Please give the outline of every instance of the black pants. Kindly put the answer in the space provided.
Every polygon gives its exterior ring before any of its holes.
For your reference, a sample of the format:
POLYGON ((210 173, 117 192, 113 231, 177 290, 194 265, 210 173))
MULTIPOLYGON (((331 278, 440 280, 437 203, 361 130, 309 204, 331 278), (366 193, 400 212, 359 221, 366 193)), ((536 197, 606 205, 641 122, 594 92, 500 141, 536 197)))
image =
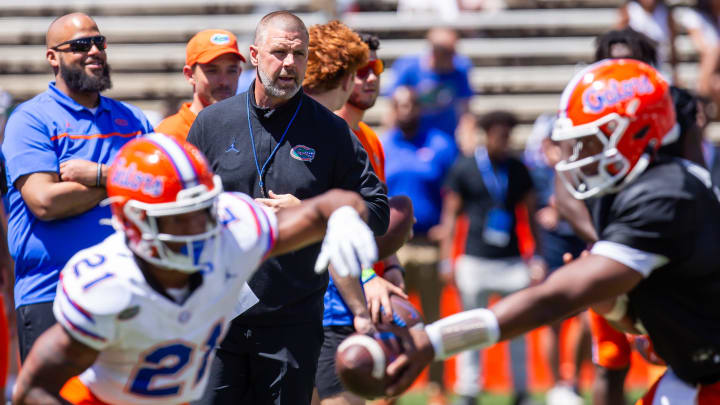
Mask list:
POLYGON ((318 395, 321 400, 334 396, 346 391, 342 384, 336 371, 335 358, 338 346, 349 336, 356 332, 353 326, 347 326, 332 326, 324 327, 324 338, 318 361, 318 367, 315 379, 315 384, 318 390, 318 395))
POLYGON ((254 327, 233 323, 226 337, 216 351, 209 378, 208 385, 202 398, 192 404, 199 405, 228 405, 242 404, 265 405, 309 405, 311 401, 319 353, 323 338, 322 323, 284 326, 254 327))
POLYGON ((16 311, 17 321, 18 343, 21 363, 23 364, 32 346, 39 336, 56 323, 56 321, 52 310, 53 302, 43 302, 45 303, 30 304, 19 307, 16 311))

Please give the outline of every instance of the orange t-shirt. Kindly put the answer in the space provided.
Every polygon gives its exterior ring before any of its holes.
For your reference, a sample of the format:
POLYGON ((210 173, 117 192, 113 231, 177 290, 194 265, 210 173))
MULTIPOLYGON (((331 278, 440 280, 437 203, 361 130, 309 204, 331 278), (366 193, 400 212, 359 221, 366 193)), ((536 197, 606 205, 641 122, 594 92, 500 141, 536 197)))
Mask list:
MULTIPOLYGON (((384 150, 380 141, 376 134, 368 125, 361 121, 358 125, 359 131, 353 130, 367 153, 373 168, 379 179, 384 183, 386 182, 384 170, 385 159, 384 150)), ((374 269, 377 274, 382 277, 385 268, 384 263, 380 261, 374 264, 374 269)))
POLYGON ((155 132, 162 133, 168 135, 172 135, 184 140, 187 138, 190 129, 193 123, 196 118, 196 114, 189 109, 191 103, 184 103, 176 114, 169 116, 164 119, 154 128, 155 132))
POLYGON ((373 168, 379 179, 384 183, 386 182, 384 170, 385 157, 382 145, 377 135, 368 125, 361 121, 358 125, 359 131, 353 130, 367 153, 373 168))

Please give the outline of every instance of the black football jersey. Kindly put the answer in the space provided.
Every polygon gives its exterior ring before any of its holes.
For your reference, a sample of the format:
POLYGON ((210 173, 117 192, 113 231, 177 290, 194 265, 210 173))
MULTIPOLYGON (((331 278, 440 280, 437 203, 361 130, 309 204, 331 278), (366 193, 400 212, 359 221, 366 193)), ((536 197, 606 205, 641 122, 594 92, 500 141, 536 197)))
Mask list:
POLYGON ((682 159, 662 157, 634 181, 615 194, 600 197, 588 205, 600 240, 613 242, 649 253, 663 256, 669 260, 655 269, 629 293, 629 310, 632 316, 641 321, 653 341, 656 351, 671 367, 678 376, 689 383, 714 383, 720 379, 720 193, 713 187, 707 170, 682 159))

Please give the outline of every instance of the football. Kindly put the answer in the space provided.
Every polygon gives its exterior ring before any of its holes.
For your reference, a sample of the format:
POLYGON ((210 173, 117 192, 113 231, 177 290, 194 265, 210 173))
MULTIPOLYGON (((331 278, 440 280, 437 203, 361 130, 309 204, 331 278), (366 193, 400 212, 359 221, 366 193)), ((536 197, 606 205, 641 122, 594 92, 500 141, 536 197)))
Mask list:
MULTIPOLYGON (((361 334, 354 334, 343 341, 338 348, 336 355, 336 370, 341 381, 348 390, 367 399, 372 399, 383 395, 384 390, 389 382, 385 374, 385 369, 402 351, 402 347, 397 337, 392 332, 379 332, 372 336, 361 334)), ((393 323, 397 326, 405 328, 424 327, 424 321, 420 313, 408 300, 393 294, 390 299, 393 312, 393 323)))
POLYGON ((393 312, 393 321, 397 326, 411 328, 416 327, 420 328, 424 326, 424 321, 419 311, 408 300, 396 295, 391 295, 390 299, 393 312))
POLYGON ((341 381, 347 390, 366 399, 373 399, 384 395, 384 390, 389 381, 385 372, 386 367, 402 352, 402 347, 396 336, 390 332, 380 332, 371 336, 357 333, 348 337, 339 345, 336 355, 336 370, 341 381))

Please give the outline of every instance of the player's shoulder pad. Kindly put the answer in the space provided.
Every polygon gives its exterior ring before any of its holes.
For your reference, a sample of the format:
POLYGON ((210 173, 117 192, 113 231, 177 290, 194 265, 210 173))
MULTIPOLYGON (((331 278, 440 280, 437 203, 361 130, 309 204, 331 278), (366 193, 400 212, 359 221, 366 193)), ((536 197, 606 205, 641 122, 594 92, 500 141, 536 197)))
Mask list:
POLYGON ((277 219, 272 210, 254 201, 254 199, 246 194, 237 192, 225 192, 219 196, 217 205, 218 211, 218 219, 234 236, 236 240, 240 241, 244 245, 259 242, 268 250, 273 246, 277 235, 277 219))
POLYGON ((119 314, 130 305, 133 295, 128 277, 122 274, 122 270, 129 271, 128 266, 136 266, 132 258, 113 253, 104 252, 99 249, 90 248, 81 251, 71 258, 61 273, 58 288, 58 295, 65 295, 71 303, 94 315, 102 316, 119 314))
POLYGON ((248 195, 244 193, 238 192, 232 192, 226 191, 221 193, 218 197, 218 207, 219 209, 227 207, 242 206, 249 204, 253 205, 258 205, 253 198, 248 195))

